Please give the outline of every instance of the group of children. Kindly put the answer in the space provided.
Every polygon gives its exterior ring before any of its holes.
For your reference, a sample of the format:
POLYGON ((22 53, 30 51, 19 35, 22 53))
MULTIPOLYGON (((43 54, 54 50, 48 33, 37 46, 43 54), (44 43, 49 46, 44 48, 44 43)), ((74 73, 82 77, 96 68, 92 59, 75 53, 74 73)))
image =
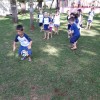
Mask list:
MULTIPOLYGON (((69 11, 67 12, 68 16, 67 15, 68 24, 67 22, 68 30, 68 37, 70 40, 71 45, 71 49, 73 50, 77 49, 77 42, 80 37, 80 33, 82 26, 82 12, 80 8, 79 10, 78 8, 77 13, 70 13, 69 11)), ((50 14, 50 16, 46 11, 43 15, 41 10, 39 16, 38 14, 39 25, 41 30, 39 31, 44 31, 44 35, 43 39, 49 39, 50 37, 52 38, 53 29, 54 27, 54 31, 57 35, 58 33, 58 29, 60 25, 60 16, 59 12, 55 12, 57 13, 53 15, 54 14, 50 14)), ((16 42, 20 42, 20 46, 18 52, 19 56, 21 56, 22 57, 21 60, 25 60, 27 57, 29 61, 33 60, 31 59, 32 51, 31 52, 32 41, 26 33, 24 33, 24 30, 22 25, 17 25, 16 29, 17 33, 17 34, 13 43, 13 51, 17 50, 16 49, 16 42), (22 56, 23 50, 26 51, 27 51, 27 55, 23 56, 22 56)), ((87 22, 87 27, 85 27, 90 29, 91 24, 93 20, 94 13, 94 9, 93 7, 89 13, 89 14, 87 22)))
POLYGON ((54 14, 50 14, 46 12, 44 12, 43 14, 41 10, 38 16, 39 24, 39 28, 40 26, 41 31, 44 31, 44 35, 43 39, 47 39, 48 40, 50 38, 52 38, 53 31, 55 34, 58 34, 58 29, 60 25, 60 15, 58 11, 54 14))

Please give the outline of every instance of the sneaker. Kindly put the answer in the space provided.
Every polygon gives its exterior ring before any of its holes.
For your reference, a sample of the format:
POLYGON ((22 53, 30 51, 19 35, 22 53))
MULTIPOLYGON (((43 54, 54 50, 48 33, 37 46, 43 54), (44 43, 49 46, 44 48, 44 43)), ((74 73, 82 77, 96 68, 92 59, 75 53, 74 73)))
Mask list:
POLYGON ((26 58, 27 57, 22 57, 21 60, 25 60, 26 58))

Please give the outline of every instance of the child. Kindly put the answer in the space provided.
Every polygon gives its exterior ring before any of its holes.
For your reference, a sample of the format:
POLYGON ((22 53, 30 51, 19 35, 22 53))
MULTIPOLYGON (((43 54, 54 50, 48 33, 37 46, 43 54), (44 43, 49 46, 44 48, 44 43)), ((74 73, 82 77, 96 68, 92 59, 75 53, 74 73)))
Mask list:
POLYGON ((59 12, 56 12, 54 19, 54 23, 55 33, 58 34, 58 29, 60 25, 60 16, 59 12))
POLYGON ((20 59, 23 60, 27 58, 28 58, 29 61, 31 61, 31 57, 32 51, 31 50, 32 40, 28 37, 29 36, 25 34, 23 30, 23 26, 21 25, 17 25, 16 29, 17 33, 17 34, 13 43, 13 51, 15 51, 16 47, 16 42, 20 42, 20 45, 18 53, 20 57, 23 50, 24 50, 28 52, 28 53, 27 57, 24 57, 20 59))
POLYGON ((91 28, 92 20, 93 22, 94 13, 94 9, 93 7, 89 13, 88 20, 87 24, 86 29, 90 29, 91 28))
POLYGON ((40 10, 40 14, 38 16, 40 29, 42 29, 39 31, 42 31, 43 21, 43 17, 42 10, 40 10))
POLYGON ((71 47, 72 45, 71 49, 73 50, 77 49, 77 41, 80 37, 80 32, 76 24, 75 23, 75 18, 71 18, 70 17, 69 22, 71 25, 71 30, 69 31, 69 35, 71 35, 70 40, 71 45, 72 43, 71 47))
POLYGON ((53 18, 51 13, 50 15, 50 22, 49 27, 49 31, 48 40, 50 35, 51 39, 52 37, 52 33, 54 24, 53 26, 53 18))
POLYGON ((79 16, 78 18, 79 20, 80 27, 83 28, 82 23, 83 18, 82 14, 82 10, 80 9, 78 9, 77 12, 79 16))
POLYGON ((45 12, 44 15, 43 21, 44 33, 44 38, 42 39, 49 39, 49 27, 50 19, 47 12, 45 12))

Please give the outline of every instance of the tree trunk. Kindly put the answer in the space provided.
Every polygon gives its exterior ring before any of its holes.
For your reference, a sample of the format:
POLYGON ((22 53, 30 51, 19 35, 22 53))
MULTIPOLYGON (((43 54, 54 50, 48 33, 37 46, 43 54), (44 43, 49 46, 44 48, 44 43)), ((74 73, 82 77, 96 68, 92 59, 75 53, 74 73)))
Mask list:
POLYGON ((34 14, 33 4, 32 0, 30 0, 30 30, 33 31, 34 29, 33 18, 34 20, 33 12, 34 14))
POLYGON ((17 10, 16 0, 10 0, 11 4, 12 17, 12 21, 15 23, 19 22, 18 21, 17 10))
POLYGON ((38 2, 38 9, 41 9, 42 7, 42 1, 38 2))

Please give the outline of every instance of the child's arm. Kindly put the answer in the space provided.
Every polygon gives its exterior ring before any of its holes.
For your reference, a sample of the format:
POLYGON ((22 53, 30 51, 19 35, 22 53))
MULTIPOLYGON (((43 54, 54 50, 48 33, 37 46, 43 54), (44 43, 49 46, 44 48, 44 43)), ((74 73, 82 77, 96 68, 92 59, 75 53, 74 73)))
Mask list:
POLYGON ((31 49, 32 43, 32 42, 31 40, 28 46, 28 49, 31 49))
POLYGON ((75 32, 72 30, 68 30, 68 34, 71 35, 75 32))
POLYGON ((13 51, 17 50, 16 49, 16 42, 14 40, 13 45, 13 51))

